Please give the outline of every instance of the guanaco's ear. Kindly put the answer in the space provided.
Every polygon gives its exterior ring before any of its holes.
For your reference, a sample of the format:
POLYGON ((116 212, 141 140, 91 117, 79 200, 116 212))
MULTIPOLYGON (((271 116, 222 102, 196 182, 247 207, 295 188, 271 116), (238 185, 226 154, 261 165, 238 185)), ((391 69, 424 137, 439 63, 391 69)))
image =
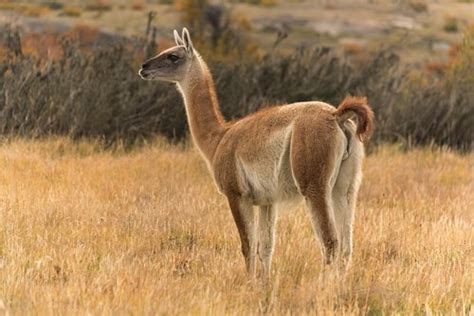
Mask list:
POLYGON ((183 46, 185 45, 184 42, 175 29, 173 32, 176 45, 179 46, 183 46))
POLYGON ((190 35, 188 30, 186 29, 188 28, 183 28, 182 35, 182 37, 181 37, 184 42, 184 45, 188 53, 191 55, 193 54, 194 50, 190 35))

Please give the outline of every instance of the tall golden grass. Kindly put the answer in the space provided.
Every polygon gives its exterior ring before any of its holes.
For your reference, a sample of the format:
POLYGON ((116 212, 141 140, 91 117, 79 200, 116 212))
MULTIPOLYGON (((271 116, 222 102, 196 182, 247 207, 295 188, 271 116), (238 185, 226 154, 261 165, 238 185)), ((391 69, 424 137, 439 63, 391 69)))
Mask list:
POLYGON ((261 314, 305 314, 426 313, 473 314, 473 264, 474 260, 473 199, 473 154, 461 155, 442 149, 413 150, 405 153, 392 146, 378 148, 365 161, 365 178, 360 194, 355 226, 355 248, 352 266, 344 278, 323 272, 319 249, 306 214, 302 208, 282 215, 278 223, 276 252, 270 285, 249 281, 245 273, 236 230, 224 198, 217 193, 202 161, 193 149, 155 144, 131 151, 101 149, 100 145, 89 143, 73 144, 63 139, 45 141, 14 141, 0 145, 0 314, 113 314, 261 314))

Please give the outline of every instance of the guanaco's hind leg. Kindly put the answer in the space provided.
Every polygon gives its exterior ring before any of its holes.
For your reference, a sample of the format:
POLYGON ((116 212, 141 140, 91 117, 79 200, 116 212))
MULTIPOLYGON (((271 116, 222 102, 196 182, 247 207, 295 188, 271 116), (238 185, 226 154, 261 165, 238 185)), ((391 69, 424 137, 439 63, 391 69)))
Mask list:
POLYGON ((362 144, 356 140, 352 139, 353 149, 348 159, 342 162, 336 182, 333 191, 334 211, 337 229, 341 243, 341 257, 346 268, 351 260, 353 244, 352 242, 353 228, 353 224, 356 201, 362 175, 361 166, 364 153, 362 144))
POLYGON ((228 196, 229 205, 240 236, 242 252, 245 260, 248 273, 252 276, 254 276, 256 271, 256 265, 257 245, 255 215, 253 206, 250 200, 241 197, 233 196, 228 196))
POLYGON ((354 211, 355 206, 354 191, 345 189, 347 190, 341 191, 336 191, 333 193, 334 207, 334 211, 335 221, 338 233, 338 237, 341 243, 340 250, 340 259, 342 259, 344 267, 347 267, 351 259, 352 251, 352 242, 354 211))
POLYGON ((333 210, 331 200, 327 192, 319 192, 319 194, 306 197, 306 203, 308 207, 314 230, 320 242, 323 256, 325 264, 331 264, 334 260, 337 254, 338 248, 338 243, 337 232, 333 216, 333 210))
POLYGON ((275 229, 275 225, 277 217, 277 212, 275 207, 271 205, 265 206, 260 206, 259 210, 258 229, 258 253, 260 261, 262 265, 263 273, 263 277, 266 278, 270 276, 270 272, 273 253, 274 249, 275 229))
POLYGON ((304 197, 309 210, 315 232, 321 244, 325 263, 332 263, 337 254, 339 245, 336 226, 335 227, 332 190, 345 149, 345 136, 338 126, 332 114, 321 111, 313 113, 309 113, 295 122, 291 143, 291 149, 290 158, 293 175, 301 193, 304 197))

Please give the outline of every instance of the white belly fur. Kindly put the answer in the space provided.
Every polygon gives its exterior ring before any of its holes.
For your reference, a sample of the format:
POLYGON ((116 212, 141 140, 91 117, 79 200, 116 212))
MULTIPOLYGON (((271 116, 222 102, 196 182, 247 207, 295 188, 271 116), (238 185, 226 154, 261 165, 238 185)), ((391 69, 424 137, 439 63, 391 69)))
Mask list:
POLYGON ((300 201, 301 197, 298 192, 297 185, 292 175, 289 156, 290 145, 292 130, 292 125, 275 133, 259 150, 258 158, 251 161, 246 161, 241 157, 236 157, 237 169, 239 173, 239 184, 243 194, 251 198, 255 205, 267 205, 271 204, 279 206, 278 208, 288 208, 292 207, 300 201))

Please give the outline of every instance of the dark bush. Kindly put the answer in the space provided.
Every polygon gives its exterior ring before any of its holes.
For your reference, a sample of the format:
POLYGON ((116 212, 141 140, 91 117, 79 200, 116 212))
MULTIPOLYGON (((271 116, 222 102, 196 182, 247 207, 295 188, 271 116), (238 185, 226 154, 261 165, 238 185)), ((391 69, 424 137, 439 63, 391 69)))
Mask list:
MULTIPOLYGON (((444 77, 414 77, 400 64, 397 56, 387 51, 382 51, 372 55, 365 63, 354 63, 329 48, 303 48, 286 57, 268 56, 260 60, 248 60, 244 63, 222 64, 210 64, 213 71, 223 112, 228 119, 236 118, 268 105, 290 102, 321 100, 337 105, 346 95, 367 95, 376 115, 377 127, 373 143, 401 141, 409 145, 430 144, 447 145, 456 148, 468 150, 472 148, 474 131, 474 97, 472 87, 472 56, 466 57, 444 77)), ((139 79, 137 73, 139 62, 133 54, 133 49, 121 46, 98 48, 92 52, 82 52, 74 45, 68 42, 64 46, 64 56, 45 65, 30 57, 13 56, 0 62, 0 133, 4 135, 18 135, 30 137, 40 137, 55 134, 68 135, 74 138, 99 137, 110 143, 118 140, 131 143, 157 135, 164 135, 171 140, 182 140, 187 132, 185 113, 181 98, 173 85, 157 82, 147 82, 139 79)))
POLYGON ((64 4, 58 1, 43 1, 42 0, 41 5, 49 8, 53 10, 60 10, 64 8, 64 4))

